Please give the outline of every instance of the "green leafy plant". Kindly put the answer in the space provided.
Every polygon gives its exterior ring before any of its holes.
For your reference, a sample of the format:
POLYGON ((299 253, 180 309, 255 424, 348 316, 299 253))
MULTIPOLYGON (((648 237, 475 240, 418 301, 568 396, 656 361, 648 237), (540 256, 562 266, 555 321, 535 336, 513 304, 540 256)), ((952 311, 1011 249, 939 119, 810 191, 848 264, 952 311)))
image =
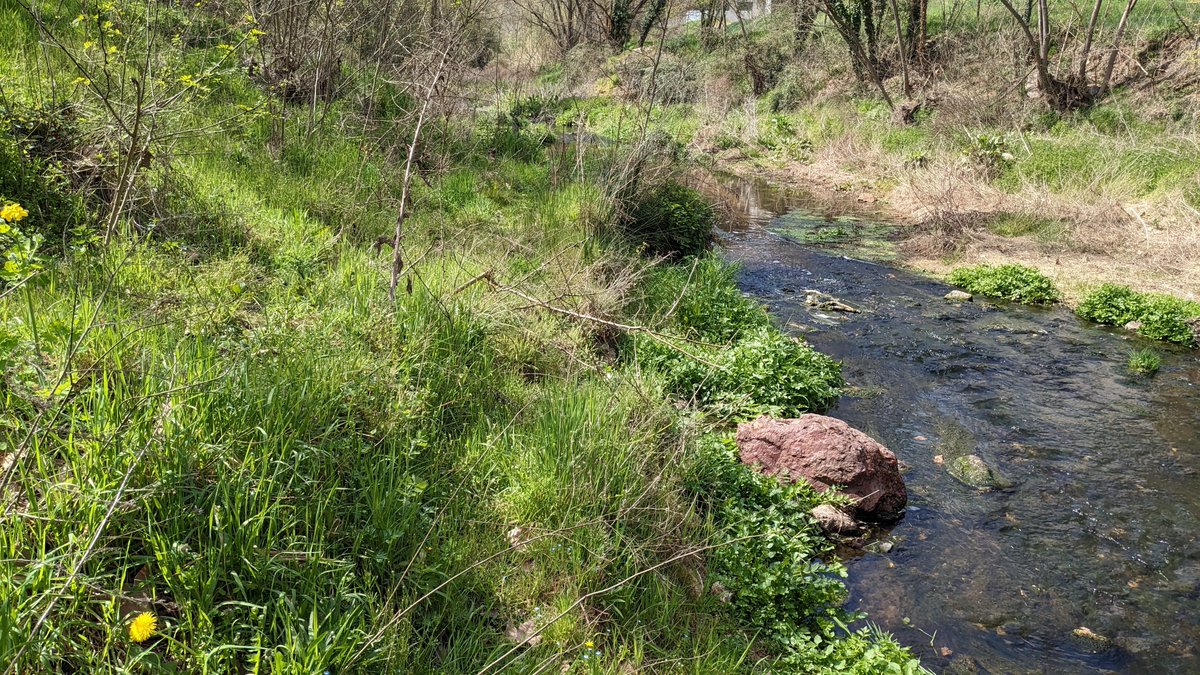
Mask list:
POLYGON ((1149 338, 1185 345, 1195 345, 1200 327, 1200 303, 1161 294, 1141 293, 1124 286, 1106 283, 1094 289, 1085 296, 1076 310, 1080 317, 1103 324, 1123 326, 1133 323, 1138 333, 1149 338))
POLYGON ((675 266, 659 272, 648 279, 648 292, 635 312, 651 323, 657 315, 669 321, 667 332, 680 338, 675 340, 641 334, 628 338, 625 351, 641 366, 659 372, 670 392, 716 414, 741 419, 763 414, 788 415, 823 409, 837 399, 843 383, 838 363, 773 326, 763 308, 741 294, 735 283, 736 268, 713 256, 697 260, 693 266, 675 266))
POLYGON ((780 668, 805 672, 924 673, 918 662, 889 636, 870 628, 850 632, 845 626, 859 617, 843 610, 845 569, 840 562, 821 560, 830 547, 809 514, 811 508, 829 499, 816 493, 806 482, 785 483, 757 472, 738 461, 736 444, 729 438, 709 434, 697 441, 696 456, 689 472, 688 486, 722 532, 726 542, 708 558, 712 578, 726 592, 730 607, 744 623, 759 631, 775 648, 780 668))
POLYGON ((716 214, 713 208, 698 191, 673 181, 667 181, 643 194, 638 196, 626 215, 621 220, 621 230, 632 241, 643 245, 650 254, 677 256, 699 255, 707 249, 712 229, 716 222, 716 214))
POLYGON ((1003 136, 981 135, 974 138, 969 142, 964 150, 965 156, 982 169, 989 175, 994 177, 1014 163, 1015 158, 1008 150, 1007 140, 1003 136))
POLYGON ((1034 268, 1016 264, 994 265, 982 265, 958 268, 950 273, 948 280, 953 284, 964 288, 973 293, 1029 304, 1049 304, 1057 301, 1061 297, 1050 279, 1034 268))
POLYGON ((1152 375, 1156 373, 1161 366, 1161 357, 1151 349, 1135 350, 1130 353, 1128 361, 1128 369, 1135 373, 1145 375, 1152 375))

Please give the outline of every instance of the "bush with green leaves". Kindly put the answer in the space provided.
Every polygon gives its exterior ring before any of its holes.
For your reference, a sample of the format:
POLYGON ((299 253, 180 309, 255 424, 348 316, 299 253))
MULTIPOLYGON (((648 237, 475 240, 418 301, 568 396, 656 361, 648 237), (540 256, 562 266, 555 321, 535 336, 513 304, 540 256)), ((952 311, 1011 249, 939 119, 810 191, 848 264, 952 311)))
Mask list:
POLYGON ((725 544, 714 550, 707 560, 713 579, 729 592, 729 605, 744 623, 760 632, 775 648, 779 669, 794 672, 924 673, 918 662, 889 636, 867 627, 853 632, 846 627, 860 617, 843 609, 845 567, 839 562, 821 560, 831 547, 809 514, 812 507, 829 500, 801 481, 792 485, 761 474, 740 463, 733 439, 710 435, 698 440, 696 456, 687 483, 702 507, 722 530, 725 544))
POLYGON ((1197 345, 1200 328, 1200 303, 1161 294, 1137 292, 1123 285, 1107 283, 1094 289, 1085 296, 1076 310, 1080 317, 1103 324, 1123 326, 1135 321, 1139 326, 1136 331, 1145 337, 1185 345, 1197 345))
POLYGON ((1057 301, 1060 296, 1052 281, 1046 276, 1034 268, 1017 264, 1004 264, 1002 265, 982 265, 958 268, 951 272, 948 278, 949 282, 977 294, 1028 304, 1049 304, 1057 301))
POLYGON ((697 191, 674 181, 666 181, 636 198, 626 214, 621 220, 621 230, 628 239, 645 247, 646 252, 654 255, 677 256, 699 255, 707 249, 716 220, 716 214, 711 204, 697 191))

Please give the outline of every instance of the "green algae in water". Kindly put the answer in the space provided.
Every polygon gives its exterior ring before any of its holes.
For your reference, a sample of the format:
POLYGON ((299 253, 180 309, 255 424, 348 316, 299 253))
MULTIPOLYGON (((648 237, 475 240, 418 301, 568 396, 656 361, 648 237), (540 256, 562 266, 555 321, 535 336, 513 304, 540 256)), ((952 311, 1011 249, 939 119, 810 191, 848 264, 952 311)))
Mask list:
POLYGON ((893 260, 898 257, 894 242, 896 228, 890 225, 844 216, 829 220, 815 218, 806 214, 793 213, 779 218, 768 227, 771 231, 799 243, 857 258, 879 261, 893 260))

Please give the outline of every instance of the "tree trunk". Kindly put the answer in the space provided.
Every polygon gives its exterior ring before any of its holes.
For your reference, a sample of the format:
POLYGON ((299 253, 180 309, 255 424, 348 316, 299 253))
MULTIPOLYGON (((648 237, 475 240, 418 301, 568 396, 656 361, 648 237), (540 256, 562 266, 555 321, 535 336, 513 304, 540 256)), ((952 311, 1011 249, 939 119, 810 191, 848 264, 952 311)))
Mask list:
POLYGON ((1112 73, 1115 66, 1116 59, 1119 53, 1119 47, 1126 28, 1128 19, 1133 10, 1136 5, 1138 0, 1128 0, 1126 7, 1120 20, 1114 36, 1113 43, 1105 69, 1102 82, 1099 89, 1101 93, 1106 93, 1110 90, 1112 73))

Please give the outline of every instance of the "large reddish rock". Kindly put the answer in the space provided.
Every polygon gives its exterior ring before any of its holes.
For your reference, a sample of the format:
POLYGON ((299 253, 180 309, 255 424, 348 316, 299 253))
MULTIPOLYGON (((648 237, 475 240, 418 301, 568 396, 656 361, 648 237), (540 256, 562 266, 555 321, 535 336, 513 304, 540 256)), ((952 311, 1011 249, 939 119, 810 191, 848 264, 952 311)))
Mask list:
POLYGON ((824 491, 835 485, 843 487, 841 491, 857 499, 856 515, 861 518, 880 521, 894 520, 900 516, 907 502, 907 494, 896 456, 884 446, 840 420, 821 415, 805 414, 796 419, 777 419, 765 417, 739 425, 736 437, 742 463, 758 467, 762 473, 795 481, 803 479, 819 491, 824 491))

